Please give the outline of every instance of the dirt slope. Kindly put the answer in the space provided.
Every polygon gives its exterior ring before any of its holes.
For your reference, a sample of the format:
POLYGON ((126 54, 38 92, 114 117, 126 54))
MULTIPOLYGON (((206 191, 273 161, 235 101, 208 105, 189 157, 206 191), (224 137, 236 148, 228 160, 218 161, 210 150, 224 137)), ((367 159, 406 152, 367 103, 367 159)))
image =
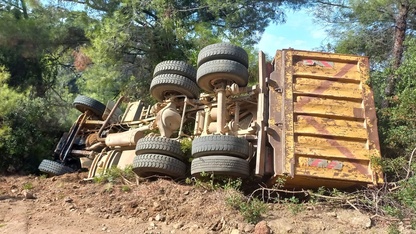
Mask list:
POLYGON ((64 175, 59 177, 45 178, 32 176, 18 177, 0 177, 0 233, 149 233, 267 233, 266 229, 270 227, 270 233, 388 233, 387 224, 370 220, 369 216, 354 210, 332 210, 310 205, 302 206, 302 210, 295 215, 292 208, 286 205, 268 204, 269 209, 263 216, 264 221, 256 226, 246 222, 239 212, 225 204, 226 191, 221 190, 211 191, 184 184, 179 184, 169 180, 161 179, 150 182, 143 182, 128 187, 122 184, 113 185, 109 184, 100 184, 89 181, 84 181, 85 173, 64 175), (29 191, 22 189, 32 187, 29 191))

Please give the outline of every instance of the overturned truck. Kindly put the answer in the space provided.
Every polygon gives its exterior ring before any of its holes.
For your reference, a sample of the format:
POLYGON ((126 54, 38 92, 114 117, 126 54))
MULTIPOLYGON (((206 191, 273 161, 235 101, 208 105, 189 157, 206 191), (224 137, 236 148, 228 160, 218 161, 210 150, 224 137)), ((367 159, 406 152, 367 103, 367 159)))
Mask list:
POLYGON ((257 84, 248 87, 248 55, 242 48, 226 43, 218 43, 203 48, 198 55, 197 69, 182 61, 164 61, 155 67, 150 89, 151 96, 158 101, 155 105, 147 106, 140 101, 130 102, 121 110, 121 103, 127 99, 121 96, 116 102, 106 106, 97 100, 79 95, 72 104, 82 113, 75 122, 68 133, 64 134, 54 152, 55 160, 43 160, 39 167, 40 171, 54 175, 68 173, 84 168, 89 170, 88 178, 103 174, 112 167, 125 168, 131 165, 138 176, 165 175, 175 178, 182 178, 190 175, 197 177, 204 173, 211 173, 215 175, 244 178, 254 176, 272 185, 280 178, 285 177, 285 187, 317 188, 321 186, 343 188, 360 185, 377 185, 383 183, 381 172, 377 165, 372 165, 380 156, 375 109, 372 92, 367 84, 369 76, 369 66, 367 57, 294 50, 279 50, 271 63, 266 63, 264 54, 259 52, 259 75, 257 84), (191 159, 185 156, 180 146, 186 141, 193 143, 191 159))

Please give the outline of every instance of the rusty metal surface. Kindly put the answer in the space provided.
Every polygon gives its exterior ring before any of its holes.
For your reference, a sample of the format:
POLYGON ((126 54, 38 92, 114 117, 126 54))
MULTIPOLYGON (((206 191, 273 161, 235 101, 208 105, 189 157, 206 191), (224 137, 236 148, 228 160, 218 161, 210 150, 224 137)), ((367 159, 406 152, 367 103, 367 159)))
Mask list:
POLYGON ((283 140, 283 128, 282 124, 284 119, 282 109, 283 109, 282 92, 283 88, 282 69, 283 66, 281 56, 282 55, 281 51, 277 51, 274 64, 275 68, 271 74, 268 82, 269 92, 268 96, 269 98, 269 103, 268 107, 269 111, 268 128, 268 139, 269 143, 273 146, 273 166, 275 175, 282 175, 284 172, 284 166, 285 158, 283 140))
POLYGON ((264 176, 266 159, 266 133, 265 126, 266 126, 265 122, 268 118, 267 112, 266 91, 267 90, 266 83, 266 75, 267 71, 266 69, 265 54, 260 51, 259 54, 259 82, 258 86, 259 90, 258 98, 257 117, 256 119, 258 131, 257 138, 256 162, 255 175, 258 176, 264 176))
POLYGON ((334 181, 340 187, 358 183, 376 184, 384 182, 380 172, 371 166, 372 158, 380 158, 380 148, 378 139, 377 124, 373 95, 367 83, 369 76, 367 57, 303 51, 289 50, 284 50, 277 53, 275 60, 275 74, 282 76, 270 79, 275 82, 284 79, 281 98, 274 90, 270 89, 270 116, 276 118, 281 117, 281 131, 270 119, 271 132, 268 138, 274 149, 275 168, 275 174, 272 180, 280 176, 288 175, 291 179, 287 181, 293 185, 311 185, 311 179, 322 179, 326 181, 334 181), (284 155, 279 155, 280 151, 284 155), (281 112, 277 109, 281 108, 281 112))

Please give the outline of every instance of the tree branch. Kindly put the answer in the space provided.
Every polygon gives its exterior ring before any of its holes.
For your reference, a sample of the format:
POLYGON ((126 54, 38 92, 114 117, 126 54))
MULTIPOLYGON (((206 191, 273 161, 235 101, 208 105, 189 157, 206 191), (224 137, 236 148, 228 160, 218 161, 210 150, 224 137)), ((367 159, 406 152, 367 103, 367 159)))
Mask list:
POLYGON ((147 14, 147 15, 152 17, 156 22, 158 19, 157 15, 156 15, 150 11, 148 10, 142 10, 143 13, 147 14))
POLYGON ((338 4, 327 1, 324 1, 316 0, 316 4, 317 3, 330 6, 338 7, 347 9, 351 9, 351 7, 341 4, 338 4))

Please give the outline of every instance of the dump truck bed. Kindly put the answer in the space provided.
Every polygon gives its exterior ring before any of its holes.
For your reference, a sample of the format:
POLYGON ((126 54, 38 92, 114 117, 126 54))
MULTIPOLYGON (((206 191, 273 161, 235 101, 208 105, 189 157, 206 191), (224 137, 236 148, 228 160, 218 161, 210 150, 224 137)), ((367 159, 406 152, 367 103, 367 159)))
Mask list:
POLYGON ((378 184, 384 182, 380 171, 374 164, 380 157, 380 148, 378 138, 376 114, 372 91, 367 84, 369 77, 369 63, 367 57, 304 51, 290 50, 278 50, 274 60, 274 71, 270 74, 268 99, 269 103, 268 136, 270 145, 273 149, 273 162, 274 174, 271 179, 271 183, 279 177, 286 176, 286 187, 305 187, 316 188, 322 186, 345 188, 359 184, 378 184))

